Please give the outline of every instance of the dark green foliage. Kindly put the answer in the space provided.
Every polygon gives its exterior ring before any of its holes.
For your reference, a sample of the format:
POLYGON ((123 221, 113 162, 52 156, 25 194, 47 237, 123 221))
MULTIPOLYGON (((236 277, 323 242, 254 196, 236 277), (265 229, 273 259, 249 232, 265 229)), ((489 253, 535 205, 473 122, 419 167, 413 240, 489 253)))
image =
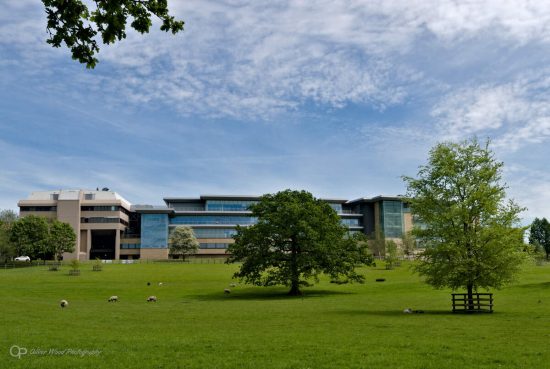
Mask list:
POLYGON ((263 195, 259 202, 251 207, 254 216, 258 217, 258 223, 249 227, 238 227, 235 243, 230 245, 227 251, 230 255, 227 262, 242 262, 240 270, 233 275, 248 283, 261 286, 284 285, 290 287, 290 295, 301 295, 300 286, 308 286, 310 278, 317 282, 320 273, 325 273, 334 280, 363 281, 364 277, 354 271, 357 265, 370 263, 372 259, 368 251, 367 242, 359 236, 347 237, 348 229, 342 225, 336 212, 324 201, 314 198, 309 192, 285 190, 280 193, 263 195))
POLYGON ((50 37, 47 42, 54 47, 60 47, 64 43, 71 50, 73 59, 86 64, 87 68, 94 68, 98 60, 94 55, 100 51, 96 37, 99 33, 104 44, 110 44, 121 40, 126 37, 126 26, 129 16, 133 19, 130 26, 140 33, 147 33, 152 25, 151 16, 155 16, 162 20, 161 30, 175 34, 183 29, 184 22, 175 20, 169 13, 167 0, 94 0, 95 10, 91 11, 85 3, 80 0, 42 0, 47 16, 47 27, 50 37))
POLYGON ((470 298, 473 291, 479 288, 498 288, 511 281, 519 270, 523 259, 523 229, 519 227, 518 215, 523 209, 511 201, 505 203, 505 187, 500 183, 502 163, 495 160, 487 145, 482 148, 476 140, 459 143, 447 143, 439 144, 431 150, 428 164, 420 167, 418 178, 404 177, 408 185, 408 196, 412 212, 424 226, 413 230, 413 234, 427 246, 414 270, 426 277, 426 282, 437 288, 449 287, 455 290, 459 288, 467 288, 470 298))
POLYGON ((545 217, 541 219, 536 218, 533 222, 530 227, 529 243, 537 248, 543 249, 546 255, 546 259, 548 260, 550 255, 550 224, 545 217))
POLYGON ((32 215, 29 215, 14 222, 10 234, 10 240, 14 245, 18 256, 24 255, 29 256, 33 259, 37 259, 40 255, 44 255, 47 249, 48 243, 47 245, 49 230, 48 222, 45 218, 32 215))
POLYGON ((49 233, 46 248, 48 252, 53 254, 56 261, 61 257, 63 253, 67 252, 69 253, 75 251, 76 236, 75 232, 69 224, 54 220, 49 226, 49 233))
POLYGON ((16 256, 16 250, 13 244, 10 239, 11 228, 13 224, 17 219, 17 214, 11 210, 2 210, 0 213, 0 262, 5 262, 11 259, 16 256))

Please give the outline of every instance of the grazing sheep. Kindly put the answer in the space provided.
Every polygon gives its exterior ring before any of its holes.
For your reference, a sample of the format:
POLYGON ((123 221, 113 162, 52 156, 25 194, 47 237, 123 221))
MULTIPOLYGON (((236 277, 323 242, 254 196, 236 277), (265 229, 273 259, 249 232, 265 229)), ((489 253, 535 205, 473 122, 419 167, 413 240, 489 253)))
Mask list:
POLYGON ((118 302, 118 296, 111 296, 108 300, 108 302, 118 302))
POLYGON ((61 300, 60 303, 61 308, 65 308, 69 304, 67 300, 61 300))
POLYGON ((235 283, 231 283, 230 286, 231 287, 233 288, 237 286, 237 284, 235 283))
POLYGON ((164 283, 160 282, 159 281, 158 286, 163 286, 163 284, 164 283))
POLYGON ((150 296, 147 298, 147 302, 157 302, 157 297, 155 296, 150 296))
POLYGON ((226 294, 230 294, 231 292, 231 290, 226 288, 225 290, 224 288, 224 293, 226 294))
POLYGON ((402 312, 408 314, 412 314, 412 310, 411 308, 407 308, 402 312))

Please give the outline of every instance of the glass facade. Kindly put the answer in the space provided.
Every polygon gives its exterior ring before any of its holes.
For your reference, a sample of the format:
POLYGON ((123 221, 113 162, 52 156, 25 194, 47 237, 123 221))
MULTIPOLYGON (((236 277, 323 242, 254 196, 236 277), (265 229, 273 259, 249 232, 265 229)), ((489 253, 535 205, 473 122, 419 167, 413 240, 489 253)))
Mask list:
POLYGON ((141 248, 168 248, 168 214, 141 214, 141 248))
POLYGON ((185 224, 189 225, 196 224, 221 224, 242 225, 246 225, 255 224, 257 221, 257 217, 243 216, 230 216, 218 215, 214 216, 196 215, 179 215, 170 219, 170 224, 185 224))
POLYGON ((231 228, 196 228, 193 229, 196 238, 202 239, 207 238, 225 238, 229 239, 237 233, 235 229, 231 228))
POLYGON ((251 205, 256 203, 259 201, 248 201, 226 200, 206 200, 206 210, 209 211, 248 211, 250 206, 251 205))
POLYGON ((342 204, 340 203, 329 203, 329 204, 336 212, 340 214, 341 212, 342 214, 342 204))
POLYGON ((189 203, 179 202, 181 203, 175 202, 172 202, 168 203, 168 206, 176 210, 177 211, 202 211, 206 210, 204 204, 200 203, 201 202, 193 203, 189 203))
POLYGON ((402 236, 403 228, 403 206, 401 201, 397 201, 385 200, 380 203, 380 223, 382 227, 385 237, 394 238, 402 236))

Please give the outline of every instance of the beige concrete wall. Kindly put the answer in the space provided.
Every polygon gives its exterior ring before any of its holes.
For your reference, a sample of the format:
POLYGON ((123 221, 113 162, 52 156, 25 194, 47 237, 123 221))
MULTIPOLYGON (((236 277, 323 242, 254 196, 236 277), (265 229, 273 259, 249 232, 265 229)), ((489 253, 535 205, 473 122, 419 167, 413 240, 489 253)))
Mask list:
POLYGON ((196 240, 200 243, 234 243, 234 240, 232 239, 223 238, 219 239, 215 238, 200 238, 196 240))
POLYGON ((147 249, 140 249, 140 255, 141 259, 150 259, 157 260, 168 259, 168 248, 157 249, 149 248, 147 249))
POLYGON ((120 244, 132 244, 141 243, 141 239, 139 238, 121 238, 120 244))
POLYGON ((410 213, 404 213, 404 229, 405 233, 409 232, 412 230, 413 226, 412 214, 410 213))
POLYGON ((140 255, 140 249, 121 249, 120 251, 120 255, 140 255))
POLYGON ((198 250, 197 255, 227 255, 225 249, 199 249, 199 252, 198 250))
POLYGON ((71 253, 64 253, 63 256, 64 260, 80 259, 79 245, 80 245, 80 200, 59 200, 57 203, 57 219, 62 222, 68 223, 72 227, 75 232, 77 238, 75 246, 75 252, 71 253))

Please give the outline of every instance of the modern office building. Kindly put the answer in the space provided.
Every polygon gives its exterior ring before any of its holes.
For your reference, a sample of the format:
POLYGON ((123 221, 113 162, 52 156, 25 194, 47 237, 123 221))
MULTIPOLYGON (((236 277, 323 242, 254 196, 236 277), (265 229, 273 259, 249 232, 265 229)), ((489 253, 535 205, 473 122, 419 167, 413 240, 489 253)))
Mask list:
MULTIPOLYGON (((254 224, 257 220, 248 207, 259 200, 258 196, 204 195, 196 198, 176 197, 165 197, 163 206, 141 205, 132 205, 113 191, 61 190, 62 191, 33 192, 28 199, 19 201, 21 217, 29 214, 42 215, 69 223, 77 233, 77 252, 65 256, 66 258, 93 259, 97 257, 111 259, 165 259, 169 258, 168 241, 171 230, 179 226, 191 226, 200 244, 198 255, 223 256, 228 246, 233 240, 237 225, 246 226, 254 224)), ((349 228, 350 233, 361 232, 369 236, 384 234, 386 238, 399 238, 412 227, 412 218, 407 204, 399 197, 389 197, 379 196, 372 198, 361 198, 353 200, 335 199, 324 199, 339 215, 343 224, 349 228)))

